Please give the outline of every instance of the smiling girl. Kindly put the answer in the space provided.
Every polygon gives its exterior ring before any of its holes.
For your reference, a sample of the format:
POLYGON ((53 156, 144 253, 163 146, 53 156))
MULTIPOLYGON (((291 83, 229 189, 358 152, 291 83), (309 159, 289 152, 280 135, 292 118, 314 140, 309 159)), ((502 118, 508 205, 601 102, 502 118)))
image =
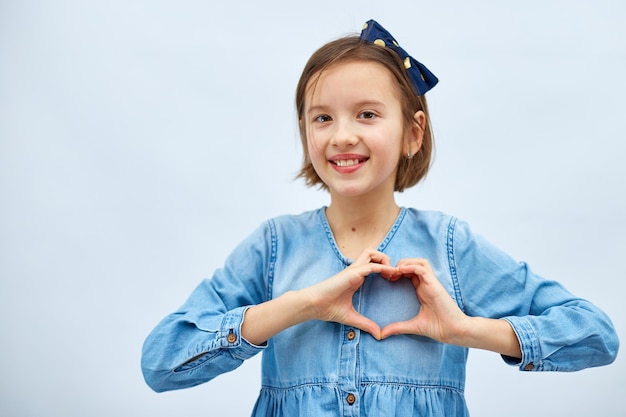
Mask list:
POLYGON ((619 345, 612 323, 604 313, 586 300, 574 296, 557 282, 545 280, 480 237, 463 222, 446 214, 397 206, 394 194, 418 183, 426 174, 431 162, 432 137, 424 94, 438 82, 435 76, 403 50, 376 21, 368 21, 361 34, 332 41, 316 51, 305 66, 295 95, 305 159, 299 175, 310 186, 319 185, 330 194, 329 206, 305 213, 269 219, 240 244, 213 277, 202 282, 179 310, 164 318, 145 340, 141 365, 147 382, 156 392, 194 386, 235 368, 255 354, 263 352, 262 387, 253 416, 468 416, 464 398, 465 370, 468 348, 481 348, 501 354, 504 361, 526 371, 571 371, 613 362, 619 345))

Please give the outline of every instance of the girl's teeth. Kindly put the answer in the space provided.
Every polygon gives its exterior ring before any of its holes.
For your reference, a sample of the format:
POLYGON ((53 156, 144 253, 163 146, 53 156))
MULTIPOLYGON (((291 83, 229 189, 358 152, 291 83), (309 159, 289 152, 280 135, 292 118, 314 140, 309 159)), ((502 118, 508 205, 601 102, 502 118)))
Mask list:
POLYGON ((350 160, 340 160, 336 161, 337 166, 344 167, 351 166, 355 165, 359 163, 359 160, 357 159, 354 159, 350 160))

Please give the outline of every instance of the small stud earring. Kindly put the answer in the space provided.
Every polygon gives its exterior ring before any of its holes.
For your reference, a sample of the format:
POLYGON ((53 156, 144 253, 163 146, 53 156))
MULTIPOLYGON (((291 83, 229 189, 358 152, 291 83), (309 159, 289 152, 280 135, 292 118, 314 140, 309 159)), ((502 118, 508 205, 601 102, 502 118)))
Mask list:
POLYGON ((412 159, 414 155, 409 152, 408 152, 406 156, 407 156, 407 159, 412 159))

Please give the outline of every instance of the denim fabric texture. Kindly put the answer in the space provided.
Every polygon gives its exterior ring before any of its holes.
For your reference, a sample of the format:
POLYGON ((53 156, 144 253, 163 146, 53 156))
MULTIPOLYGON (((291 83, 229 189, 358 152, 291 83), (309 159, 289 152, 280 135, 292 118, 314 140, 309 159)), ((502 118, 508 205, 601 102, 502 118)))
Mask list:
MULTIPOLYGON (((203 281, 180 309, 163 319, 145 340, 141 365, 146 381, 155 391, 174 390, 201 384, 238 367, 245 360, 262 351, 262 388, 252 416, 468 416, 464 395, 467 349, 440 343, 426 337, 401 335, 378 341, 365 332, 332 322, 310 321, 291 327, 272 338, 263 346, 254 346, 241 337, 240 332, 246 308, 278 296, 288 291, 304 288, 334 275, 351 263, 338 249, 325 215, 323 208, 298 215, 277 217, 266 222, 236 248, 212 278, 203 281)), ((615 359, 619 343, 611 321, 603 312, 589 302, 573 295, 557 282, 544 279, 531 271, 527 265, 516 261, 470 230, 467 224, 443 213, 402 208, 395 223, 377 249, 390 257, 392 265, 401 259, 419 257, 429 260, 438 278, 462 310, 470 316, 506 319, 512 326, 519 339, 523 355, 521 362, 505 356, 504 361, 524 371, 572 371, 610 363, 615 359)), ((373 273, 353 296, 356 309, 382 326, 415 316, 420 306, 410 280, 390 282, 373 273)))

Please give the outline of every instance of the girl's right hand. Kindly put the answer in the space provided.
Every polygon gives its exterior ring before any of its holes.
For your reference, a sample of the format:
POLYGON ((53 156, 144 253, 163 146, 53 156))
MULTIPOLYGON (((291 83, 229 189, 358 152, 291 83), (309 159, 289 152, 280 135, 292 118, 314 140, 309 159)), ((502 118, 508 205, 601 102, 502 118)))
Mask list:
POLYGON ((381 330, 378 324, 357 312, 353 305, 353 295, 364 283, 365 277, 373 273, 378 273, 388 279, 397 276, 397 268, 390 266, 390 260, 385 254, 367 248, 350 266, 334 276, 303 290, 307 294, 314 318, 319 320, 335 322, 358 328, 369 333, 377 339, 381 339, 381 330))

